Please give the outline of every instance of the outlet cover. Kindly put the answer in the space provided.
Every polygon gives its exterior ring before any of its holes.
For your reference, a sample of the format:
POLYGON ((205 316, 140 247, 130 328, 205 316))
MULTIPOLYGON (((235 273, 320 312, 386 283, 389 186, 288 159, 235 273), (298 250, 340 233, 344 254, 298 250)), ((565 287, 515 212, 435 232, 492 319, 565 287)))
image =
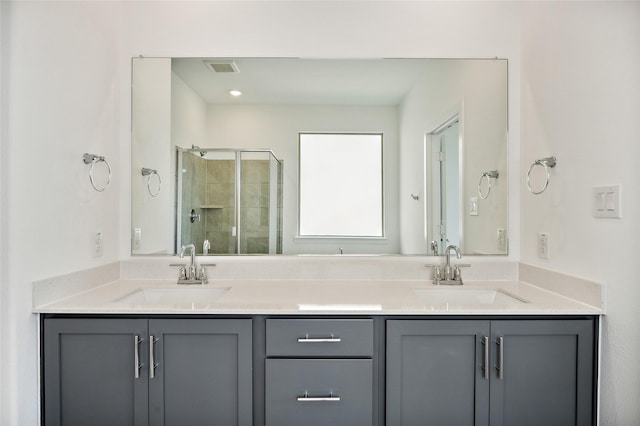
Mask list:
POLYGON ((545 232, 540 232, 542 233, 538 233, 537 244, 537 253, 539 258, 546 259, 550 259, 550 237, 549 233, 545 232))
POLYGON ((135 250, 139 250, 141 248, 142 232, 141 228, 134 228, 134 248, 135 250))
POLYGON ((101 232, 97 232, 94 234, 93 249, 93 256, 96 257, 101 257, 103 254, 103 236, 101 232))
POLYGON ((505 250, 506 242, 505 230, 501 228, 497 228, 497 240, 498 250, 505 250))

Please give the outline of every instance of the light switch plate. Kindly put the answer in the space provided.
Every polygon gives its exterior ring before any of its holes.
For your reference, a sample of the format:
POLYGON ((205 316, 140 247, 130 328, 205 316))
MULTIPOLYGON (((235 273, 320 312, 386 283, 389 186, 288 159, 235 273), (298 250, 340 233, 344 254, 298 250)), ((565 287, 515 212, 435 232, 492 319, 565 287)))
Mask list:
POLYGON ((593 187, 592 192, 592 206, 593 216, 597 218, 621 218, 621 185, 611 185, 609 186, 605 186, 593 187))
POLYGON ((471 197, 469 200, 469 214, 472 216, 477 216, 478 214, 478 198, 474 197, 471 197))

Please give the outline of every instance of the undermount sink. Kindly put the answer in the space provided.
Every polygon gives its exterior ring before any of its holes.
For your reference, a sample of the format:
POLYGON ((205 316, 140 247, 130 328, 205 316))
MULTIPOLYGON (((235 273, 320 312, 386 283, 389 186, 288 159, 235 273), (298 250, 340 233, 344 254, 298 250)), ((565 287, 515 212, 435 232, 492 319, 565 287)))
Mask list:
POLYGON ((413 289, 414 293, 429 305, 482 305, 507 306, 518 305, 524 303, 528 303, 528 301, 520 297, 508 293, 500 289, 485 289, 458 287, 454 288, 413 289))
POLYGON ((185 288, 144 288, 115 301, 120 302, 143 305, 174 305, 195 304, 200 305, 212 303, 216 301, 226 294, 229 288, 183 287, 185 288))

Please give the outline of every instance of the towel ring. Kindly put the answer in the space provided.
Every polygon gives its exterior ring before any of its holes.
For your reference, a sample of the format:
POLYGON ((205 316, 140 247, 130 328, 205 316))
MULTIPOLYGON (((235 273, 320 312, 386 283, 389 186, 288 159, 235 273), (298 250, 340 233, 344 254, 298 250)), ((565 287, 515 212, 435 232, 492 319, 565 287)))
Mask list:
POLYGON ((478 183, 478 193, 481 199, 485 199, 489 196, 491 189, 491 179, 497 179, 499 175, 498 169, 491 171, 487 171, 482 174, 478 183), (481 186, 484 178, 486 178, 487 182, 487 189, 486 194, 483 194, 481 186))
POLYGON ((104 156, 99 156, 92 154, 85 153, 83 156, 83 162, 86 164, 91 164, 89 171, 89 176, 91 185, 96 191, 101 192, 105 191, 111 182, 112 173, 111 168, 109 163, 104 156), (108 171, 108 175, 107 180, 104 187, 100 187, 96 186, 93 175, 94 164, 102 162, 106 164, 108 171))
POLYGON ((529 190, 532 194, 536 195, 540 194, 545 191, 549 183, 550 179, 550 173, 549 169, 556 166, 556 157, 548 157, 546 158, 538 159, 533 162, 529 168, 527 174, 526 182, 529 190), (539 166, 543 167, 546 173, 546 177, 544 185, 539 191, 534 190, 531 186, 530 179, 530 175, 532 170, 535 166, 539 166))
POLYGON ((162 187, 162 182, 161 177, 158 173, 157 170, 146 168, 142 168, 141 172, 143 176, 147 176, 147 187, 149 194, 153 197, 155 197, 159 195, 161 191, 162 187), (154 193, 151 188, 151 178, 152 174, 157 176, 158 184, 158 190, 154 193))

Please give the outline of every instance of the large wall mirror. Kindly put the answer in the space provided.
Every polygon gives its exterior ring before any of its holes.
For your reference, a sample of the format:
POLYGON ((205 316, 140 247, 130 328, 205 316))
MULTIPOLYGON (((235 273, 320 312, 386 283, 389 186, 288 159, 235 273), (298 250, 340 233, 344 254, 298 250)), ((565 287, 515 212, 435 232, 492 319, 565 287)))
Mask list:
POLYGON ((465 255, 508 254, 507 197, 507 60, 495 59, 311 59, 285 58, 138 58, 132 59, 132 255, 173 255, 182 244, 196 244, 198 254, 220 255, 299 254, 370 255, 374 254, 441 255, 447 244, 457 244, 465 255), (312 188, 322 188, 321 204, 310 208, 329 224, 345 223, 354 216, 378 225, 373 232, 342 228, 339 232, 306 232, 316 226, 306 201, 319 199, 312 188), (337 139, 323 136, 375 135, 373 149, 360 148, 349 142, 332 149, 337 139), (372 207, 355 211, 352 205, 367 195, 372 207), (313 147, 304 145, 302 158, 300 141, 317 134, 313 147), (370 163, 374 178, 365 178, 370 163))

